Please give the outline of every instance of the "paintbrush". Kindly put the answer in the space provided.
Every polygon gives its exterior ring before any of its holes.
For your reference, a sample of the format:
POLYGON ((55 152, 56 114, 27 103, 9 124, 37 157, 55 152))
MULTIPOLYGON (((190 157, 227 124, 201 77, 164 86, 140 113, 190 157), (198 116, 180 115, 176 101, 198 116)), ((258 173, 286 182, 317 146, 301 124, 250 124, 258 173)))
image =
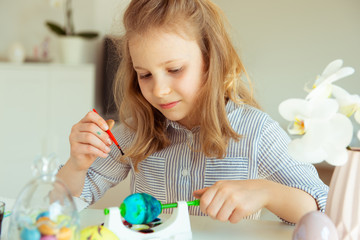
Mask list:
MULTIPOLYGON (((110 129, 106 130, 106 132, 107 132, 109 136, 118 148, 123 156, 124 154, 124 153, 119 145, 117 141, 111 132, 110 129)), ((93 111, 98 114, 96 110, 94 108, 93 111)))

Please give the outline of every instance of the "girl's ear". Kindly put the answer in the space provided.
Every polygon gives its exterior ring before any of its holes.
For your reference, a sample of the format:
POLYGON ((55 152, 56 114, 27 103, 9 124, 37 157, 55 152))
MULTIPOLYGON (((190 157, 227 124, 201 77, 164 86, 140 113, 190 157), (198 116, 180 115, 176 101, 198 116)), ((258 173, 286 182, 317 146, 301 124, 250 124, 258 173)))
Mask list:
POLYGON ((110 131, 113 127, 115 123, 115 121, 111 119, 107 119, 109 120, 106 120, 107 125, 108 123, 109 129, 110 131))

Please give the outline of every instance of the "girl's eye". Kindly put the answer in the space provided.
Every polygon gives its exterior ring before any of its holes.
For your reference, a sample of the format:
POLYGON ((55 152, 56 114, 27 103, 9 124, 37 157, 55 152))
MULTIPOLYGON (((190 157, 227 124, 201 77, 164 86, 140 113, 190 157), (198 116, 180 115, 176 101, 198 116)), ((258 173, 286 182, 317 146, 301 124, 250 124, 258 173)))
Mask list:
POLYGON ((182 67, 174 69, 167 70, 169 71, 167 72, 173 73, 177 73, 182 71, 182 67))
POLYGON ((151 74, 149 73, 147 74, 145 74, 141 75, 140 73, 139 78, 141 79, 145 79, 151 77, 151 74))

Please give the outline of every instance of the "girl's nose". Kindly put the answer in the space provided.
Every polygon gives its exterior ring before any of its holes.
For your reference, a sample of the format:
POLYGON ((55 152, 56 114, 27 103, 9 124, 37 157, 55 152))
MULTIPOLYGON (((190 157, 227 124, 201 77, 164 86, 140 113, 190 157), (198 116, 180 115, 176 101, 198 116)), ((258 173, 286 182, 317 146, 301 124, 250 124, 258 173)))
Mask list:
POLYGON ((162 97, 167 95, 171 93, 171 88, 169 84, 165 78, 158 78, 154 80, 153 92, 154 96, 158 97, 162 97))

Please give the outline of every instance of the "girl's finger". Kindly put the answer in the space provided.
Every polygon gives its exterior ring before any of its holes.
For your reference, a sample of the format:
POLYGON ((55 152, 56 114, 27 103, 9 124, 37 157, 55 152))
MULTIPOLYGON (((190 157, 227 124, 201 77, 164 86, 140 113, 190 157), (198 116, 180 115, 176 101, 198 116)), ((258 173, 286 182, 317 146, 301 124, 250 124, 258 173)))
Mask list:
POLYGON ((108 156, 108 153, 106 153, 91 145, 87 144, 82 144, 76 143, 74 147, 74 153, 77 155, 84 154, 88 155, 92 155, 96 157, 100 157, 105 158, 108 156))
POLYGON ((235 206, 228 201, 225 201, 221 208, 218 212, 216 218, 217 219, 223 222, 230 220, 230 218, 235 209, 235 206))
POLYGON ((216 219, 218 214, 220 210, 223 206, 226 199, 227 195, 223 194, 222 193, 219 189, 215 194, 207 208, 206 211, 207 214, 214 219, 216 219))
POLYGON ((109 129, 108 125, 104 119, 98 114, 92 111, 89 111, 84 118, 79 121, 82 123, 94 123, 100 127, 103 131, 107 131, 109 129))
POLYGON ((218 189, 213 186, 209 188, 208 188, 202 195, 200 199, 200 208, 203 213, 208 214, 207 211, 208 206, 210 205, 216 193, 217 190, 218 189))
POLYGON ((92 146, 106 153, 110 152, 111 149, 99 138, 93 134, 88 132, 81 132, 77 134, 76 134, 72 140, 76 142, 92 146))
POLYGON ((230 217, 229 216, 229 221, 232 223, 237 223, 242 220, 242 219, 246 217, 246 216, 242 214, 242 212, 236 209, 232 212, 232 213, 230 217))
POLYGON ((202 195, 208 188, 202 188, 204 189, 200 189, 193 192, 193 196, 196 198, 200 198, 202 195))
POLYGON ((79 125, 77 130, 80 132, 86 133, 90 133, 94 135, 100 139, 102 141, 109 146, 113 143, 112 142, 108 134, 96 125, 97 124, 91 123, 84 123, 79 125))

